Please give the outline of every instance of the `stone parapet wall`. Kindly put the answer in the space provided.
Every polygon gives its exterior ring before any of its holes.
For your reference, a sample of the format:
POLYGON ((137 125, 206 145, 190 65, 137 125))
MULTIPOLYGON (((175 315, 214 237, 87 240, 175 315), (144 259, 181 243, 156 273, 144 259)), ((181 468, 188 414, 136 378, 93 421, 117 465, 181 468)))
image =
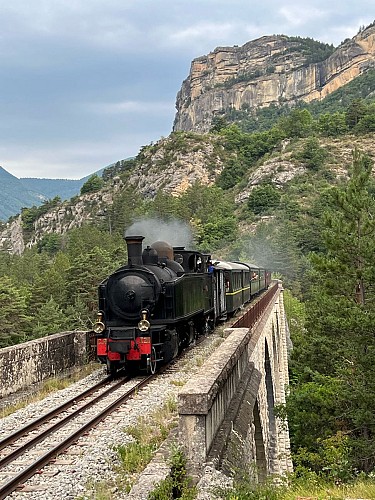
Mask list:
POLYGON ((0 395, 2 397, 12 394, 19 390, 25 389, 33 384, 41 382, 46 379, 63 373, 76 366, 80 366, 87 362, 89 347, 88 332, 78 331, 72 332, 63 332, 13 346, 0 349, 0 378, 1 382, 0 395))
POLYGON ((178 403, 180 417, 179 422, 179 434, 186 451, 188 457, 197 469, 198 471, 205 462, 216 435, 228 411, 232 401, 240 386, 242 377, 248 364, 247 347, 251 332, 246 328, 239 328, 231 334, 221 346, 216 350, 205 364, 201 372, 184 386, 179 394, 178 403))

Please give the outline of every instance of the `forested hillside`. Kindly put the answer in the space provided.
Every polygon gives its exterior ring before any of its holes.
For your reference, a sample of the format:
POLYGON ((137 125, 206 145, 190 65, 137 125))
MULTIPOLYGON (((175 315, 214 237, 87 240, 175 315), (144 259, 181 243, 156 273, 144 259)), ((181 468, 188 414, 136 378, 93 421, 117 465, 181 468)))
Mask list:
MULTIPOLYGON (((372 99, 375 73, 370 72, 343 94, 341 90, 323 103, 289 109, 272 108, 257 114, 225 115, 216 120, 210 132, 204 135, 181 132, 143 148, 135 159, 117 163, 103 172, 104 186, 93 177, 82 188, 85 193, 103 193, 115 182, 117 187, 105 209, 91 208, 85 224, 63 234, 48 231, 22 255, 0 254, 0 304, 3 324, 0 341, 3 346, 63 330, 90 328, 95 317, 97 289, 100 280, 126 260, 123 233, 135 223, 150 221, 156 237, 170 226, 175 237, 180 227, 184 237, 189 233, 192 245, 224 258, 249 260, 268 267, 283 281, 286 291, 289 323, 293 341, 290 396, 285 407, 277 409, 280 417, 288 416, 297 478, 337 482, 352 480, 362 473, 367 480, 375 465, 375 345, 374 341, 375 307, 374 297, 375 185, 374 179, 375 137, 375 104, 372 99), (185 175, 171 183, 165 172, 174 164, 185 175), (191 178, 192 159, 202 161, 200 178, 191 178), (162 184, 152 184, 150 180, 156 171, 162 184)), ((41 210, 35 207, 21 212, 25 236, 29 238, 41 210)), ((59 200, 51 200, 42 210, 60 209, 59 200)))

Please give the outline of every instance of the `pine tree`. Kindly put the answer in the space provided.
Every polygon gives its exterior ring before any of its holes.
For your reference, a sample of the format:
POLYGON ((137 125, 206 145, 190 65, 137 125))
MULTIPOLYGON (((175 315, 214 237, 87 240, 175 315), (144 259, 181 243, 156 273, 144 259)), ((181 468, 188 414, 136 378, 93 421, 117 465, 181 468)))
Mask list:
POLYGON ((27 340, 28 340, 29 330, 29 326, 31 318, 27 316, 27 302, 28 294, 26 288, 17 288, 10 277, 3 275, 0 279, 0 309, 1 321, 0 348, 27 340))
POLYGON ((40 306, 37 311, 34 318, 33 325, 32 334, 34 338, 42 337, 50 334, 57 333, 61 331, 67 330, 66 325, 66 317, 62 310, 51 295, 50 299, 40 306))
POLYGON ((67 276, 67 272, 70 266, 70 263, 67 255, 59 252, 49 266, 35 277, 33 285, 31 290, 32 294, 29 303, 31 314, 34 315, 36 311, 52 297, 56 303, 60 308, 64 308, 67 303, 67 289, 68 283, 67 276))
MULTIPOLYGON (((375 313, 374 291, 375 265, 374 261, 375 247, 375 214, 374 185, 371 175, 372 162, 356 150, 353 154, 353 165, 349 180, 345 186, 331 189, 331 206, 326 215, 322 231, 326 252, 312 257, 313 271, 311 278, 312 285, 308 307, 307 336, 304 341, 296 346, 294 357, 299 365, 305 364, 305 373, 301 374, 300 383, 292 390, 289 407, 293 428, 300 418, 309 419, 308 412, 302 418, 296 410, 296 405, 308 408, 311 401, 315 400, 315 407, 322 408, 321 428, 330 432, 332 438, 343 432, 350 446, 351 466, 367 471, 375 466, 375 342, 374 335, 375 313), (324 397, 324 386, 333 401, 327 402, 324 397)), ((314 438, 319 439, 319 433, 314 438)))
POLYGON ((111 257, 109 252, 96 246, 85 254, 80 254, 72 260, 72 264, 67 273, 69 283, 67 289, 69 298, 68 305, 73 305, 78 298, 82 301, 86 308, 88 317, 93 317, 97 310, 97 291, 99 283, 115 269, 119 265, 111 257))

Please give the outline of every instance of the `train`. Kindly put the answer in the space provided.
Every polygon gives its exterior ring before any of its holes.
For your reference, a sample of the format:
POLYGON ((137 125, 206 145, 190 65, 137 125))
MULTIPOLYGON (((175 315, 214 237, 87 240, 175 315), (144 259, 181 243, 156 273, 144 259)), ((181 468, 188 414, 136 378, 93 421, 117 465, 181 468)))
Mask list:
POLYGON ((144 236, 126 236, 128 263, 118 269, 100 283, 98 291, 98 301, 99 309, 93 329, 96 340, 96 355, 100 363, 106 365, 107 373, 113 375, 121 369, 130 374, 142 372, 155 373, 158 366, 169 362, 200 335, 210 331, 216 324, 229 318, 270 284, 270 274, 267 270, 249 263, 239 262, 226 262, 212 259, 211 254, 185 249, 185 247, 173 247, 165 241, 158 241, 143 248, 144 236))

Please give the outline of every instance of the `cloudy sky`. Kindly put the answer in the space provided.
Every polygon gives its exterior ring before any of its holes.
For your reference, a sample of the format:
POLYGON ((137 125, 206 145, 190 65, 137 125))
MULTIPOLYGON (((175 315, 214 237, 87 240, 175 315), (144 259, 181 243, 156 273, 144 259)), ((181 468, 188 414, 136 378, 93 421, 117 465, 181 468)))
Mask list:
POLYGON ((0 42, 0 165, 17 177, 80 178, 118 160, 136 155, 142 146, 156 141, 171 132, 175 113, 175 99, 182 82, 188 75, 192 59, 208 53, 218 46, 240 45, 264 35, 281 34, 309 37, 336 45, 346 38, 353 37, 361 26, 370 24, 375 18, 374 0, 261 0, 4 0, 0 0, 1 23, 0 42))

